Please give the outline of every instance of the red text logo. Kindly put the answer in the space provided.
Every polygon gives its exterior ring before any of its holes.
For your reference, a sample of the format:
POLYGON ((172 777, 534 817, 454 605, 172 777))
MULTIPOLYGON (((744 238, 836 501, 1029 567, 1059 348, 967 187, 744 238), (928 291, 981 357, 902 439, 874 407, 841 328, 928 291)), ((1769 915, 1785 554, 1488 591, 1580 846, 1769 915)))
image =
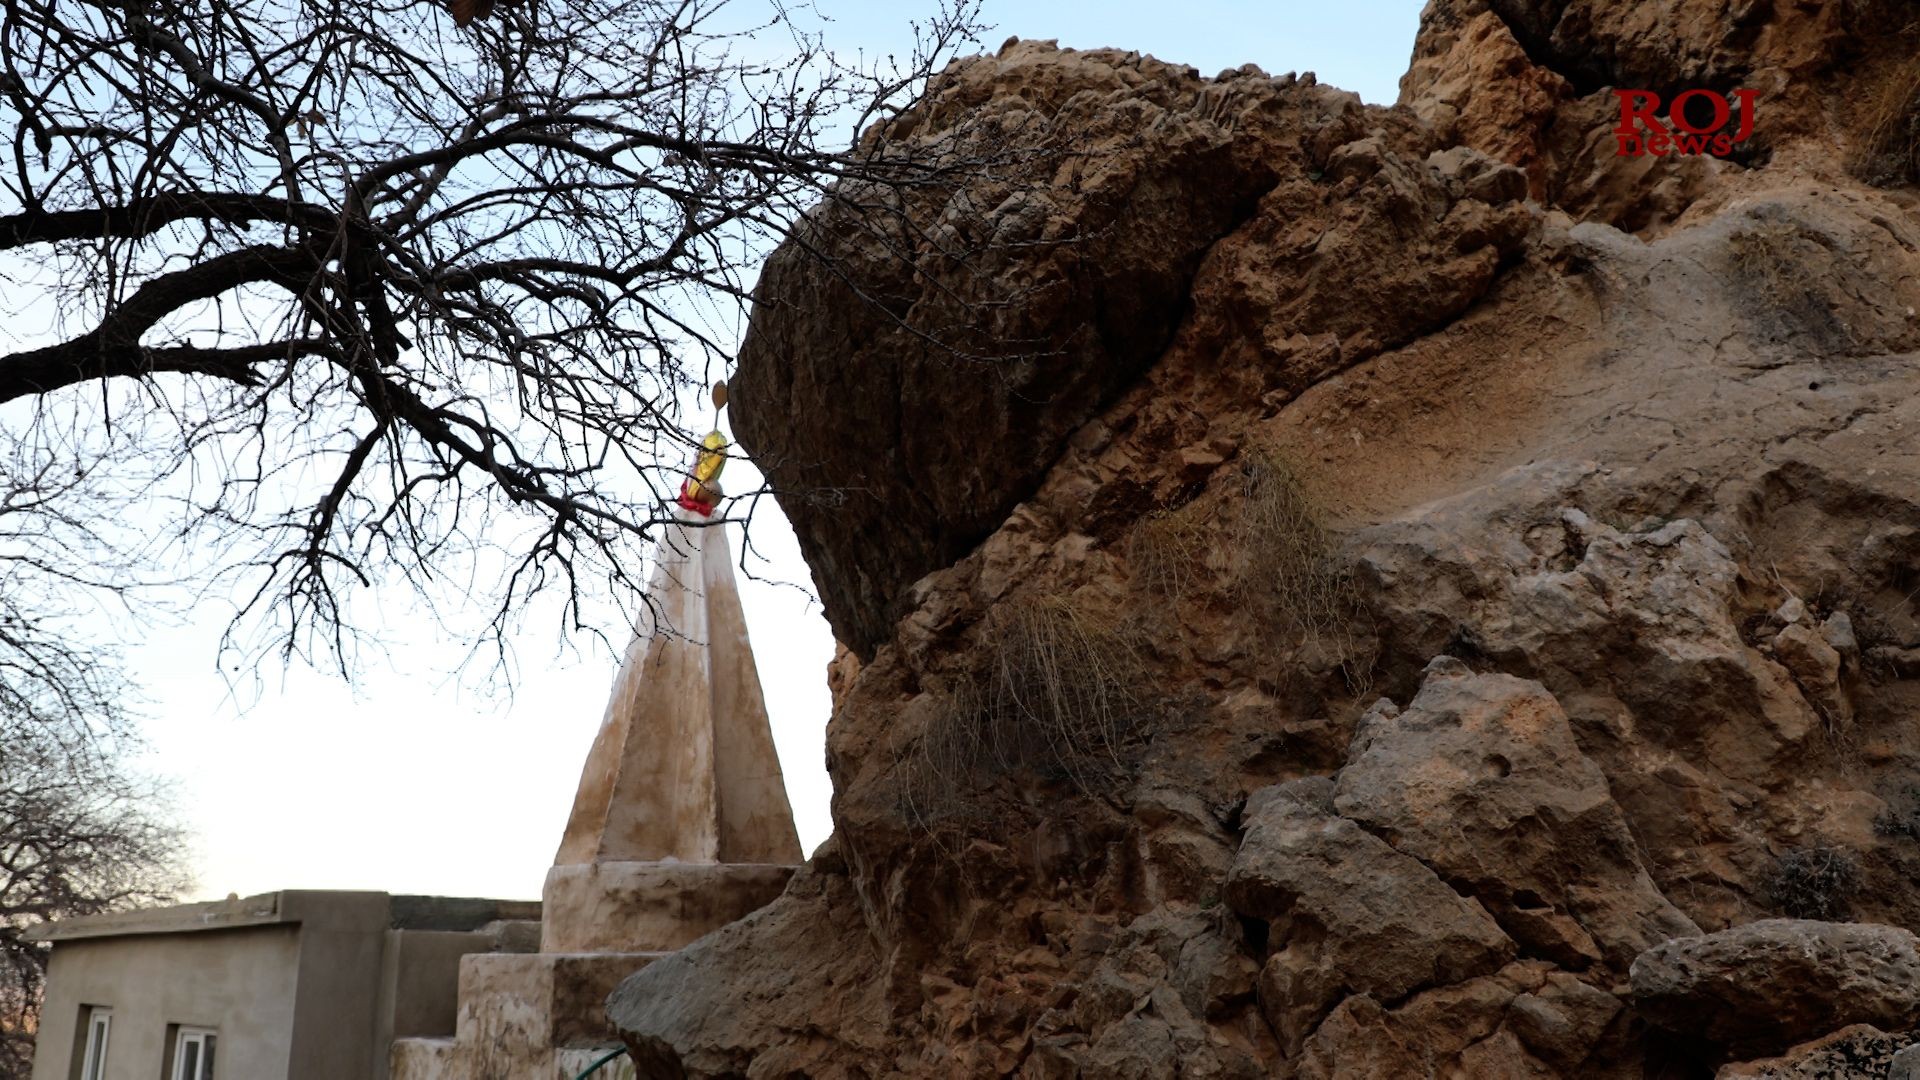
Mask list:
POLYGON ((1617 156, 1710 155, 1724 157, 1753 134, 1757 90, 1736 90, 1730 96, 1703 89, 1689 89, 1674 96, 1663 119, 1659 114, 1663 103, 1659 94, 1644 90, 1614 90, 1621 107, 1620 124, 1614 130, 1618 143, 1617 156))

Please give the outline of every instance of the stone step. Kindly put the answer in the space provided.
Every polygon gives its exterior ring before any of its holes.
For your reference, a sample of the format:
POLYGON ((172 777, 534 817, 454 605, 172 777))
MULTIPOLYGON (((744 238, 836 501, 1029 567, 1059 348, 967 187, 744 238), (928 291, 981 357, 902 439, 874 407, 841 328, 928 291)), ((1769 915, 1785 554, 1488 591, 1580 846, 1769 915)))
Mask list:
POLYGON ((673 951, 774 901, 783 892, 796 867, 790 865, 668 862, 604 862, 556 865, 549 871, 543 889, 542 951, 555 952, 608 952, 673 951))
POLYGON ((492 952, 505 953, 531 953, 540 951, 542 924, 540 920, 500 920, 484 924, 478 931, 488 936, 493 942, 492 952))
POLYGON ((394 1040, 391 1050, 389 1080, 457 1080, 459 1074, 455 1068, 456 1042, 450 1038, 411 1037, 394 1040))
POLYGON ((475 954, 461 958, 456 1036, 460 1044, 505 1047, 579 1047, 610 1046, 618 1041, 605 1014, 605 1000, 621 981, 665 953, 624 953, 475 954))

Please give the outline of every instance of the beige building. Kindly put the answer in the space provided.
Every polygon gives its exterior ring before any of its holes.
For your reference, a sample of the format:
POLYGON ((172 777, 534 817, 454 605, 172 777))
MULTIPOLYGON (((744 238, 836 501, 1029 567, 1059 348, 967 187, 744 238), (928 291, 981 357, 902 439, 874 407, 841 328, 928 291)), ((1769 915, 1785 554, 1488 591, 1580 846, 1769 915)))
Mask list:
POLYGON ((388 1048, 395 1037, 451 1035, 454 1030, 458 966, 465 954, 531 949, 538 944, 538 903, 387 895, 370 892, 286 891, 239 899, 60 921, 36 932, 54 944, 32 1080, 344 1080, 387 1076, 388 1048))

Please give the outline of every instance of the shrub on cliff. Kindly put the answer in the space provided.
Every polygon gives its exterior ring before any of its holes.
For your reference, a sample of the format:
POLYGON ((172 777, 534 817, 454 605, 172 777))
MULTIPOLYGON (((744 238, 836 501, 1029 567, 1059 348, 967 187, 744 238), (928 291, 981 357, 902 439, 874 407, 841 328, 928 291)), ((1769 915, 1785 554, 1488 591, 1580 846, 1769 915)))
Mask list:
POLYGON ((1792 850, 1782 855, 1764 884, 1768 904, 1787 917, 1828 921, 1846 921, 1851 911, 1851 898, 1859 886, 1860 871, 1857 861, 1846 849, 1827 846, 1814 846, 1792 850))
POLYGON ((914 816, 924 824, 955 815, 974 796, 1001 778, 1027 772, 1047 781, 1064 781, 1082 795, 1108 791, 1126 771, 1125 747, 1152 708, 1155 696, 1134 632, 1118 620, 1068 598, 1038 597, 1009 600, 995 609, 986 628, 987 666, 958 680, 941 711, 921 739, 911 759, 908 792, 914 816))
POLYGON ((1226 596, 1237 616, 1251 621, 1275 665, 1299 662, 1295 646, 1317 646, 1337 657, 1349 688, 1359 693, 1369 685, 1373 660, 1364 607, 1348 571, 1338 558, 1339 543, 1321 499, 1293 466, 1277 454, 1258 449, 1246 457, 1230 500, 1213 513, 1197 505, 1154 511, 1128 535, 1127 558, 1135 587, 1145 595, 1180 604, 1206 587, 1210 552, 1223 548, 1232 569, 1226 596))
POLYGON ((1874 184, 1895 184, 1920 182, 1920 60, 1897 67, 1884 81, 1869 105, 1867 134, 1856 153, 1852 171, 1863 179, 1874 184))

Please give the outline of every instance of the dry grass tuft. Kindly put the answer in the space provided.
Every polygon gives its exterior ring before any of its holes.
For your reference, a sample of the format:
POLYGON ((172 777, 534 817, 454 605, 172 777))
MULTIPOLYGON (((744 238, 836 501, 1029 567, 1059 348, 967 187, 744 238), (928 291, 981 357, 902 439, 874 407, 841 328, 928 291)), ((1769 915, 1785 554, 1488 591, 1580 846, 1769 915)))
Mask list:
POLYGON ((1868 110, 1865 136, 1857 148, 1851 165, 1853 173, 1866 182, 1879 185, 1920 183, 1920 59, 1912 59, 1898 66, 1884 79, 1868 110))
POLYGON ((1260 454, 1251 458, 1244 469, 1241 508, 1232 543, 1243 564, 1236 588, 1242 602, 1272 607, 1288 627, 1311 633, 1336 623, 1343 613, 1341 577, 1334 563, 1335 539, 1325 525, 1320 507, 1294 470, 1272 455, 1260 454))
POLYGON ((1303 641, 1324 643, 1340 655, 1350 689, 1361 693, 1370 683, 1373 661, 1371 635, 1365 632, 1366 611, 1348 569, 1339 561, 1337 537, 1326 527, 1324 507, 1294 469, 1273 454, 1257 453, 1250 457, 1243 470, 1242 498, 1231 541, 1239 563, 1235 587, 1235 602, 1267 623, 1303 641))
POLYGON ((1064 780, 1082 794, 1103 794, 1126 774, 1124 747, 1150 708, 1155 696, 1136 641, 1124 626, 1059 597, 1009 600, 994 610, 987 631, 990 660, 985 670, 960 680, 942 713, 933 720, 911 754, 906 789, 912 815, 924 824, 951 818, 997 779, 1026 771, 1048 780, 1064 780))
POLYGON ((1128 536, 1126 556, 1133 583, 1144 591, 1177 603, 1196 592, 1206 578, 1207 522, 1198 507, 1191 504, 1185 507, 1155 510, 1139 522, 1128 536))
POLYGON ((1176 604, 1209 590, 1215 572, 1208 559, 1216 550, 1224 553, 1231 567, 1224 600, 1262 634, 1264 657, 1275 669, 1300 660, 1296 647, 1312 645, 1338 657, 1350 689, 1357 693, 1368 689, 1375 657, 1364 608, 1350 574, 1338 558, 1338 538, 1327 525, 1324 506, 1294 469, 1272 452, 1253 451, 1240 467, 1240 491, 1213 510, 1200 504, 1153 512, 1136 525, 1127 539, 1127 560, 1134 586, 1144 597, 1176 604))
POLYGON ((1873 828, 1876 835, 1888 838, 1903 838, 1910 841, 1920 842, 1920 785, 1908 784, 1895 797, 1888 799, 1888 806, 1873 820, 1873 828))
POLYGON ((1858 345, 1851 330, 1834 311, 1832 300, 1821 286, 1835 258, 1821 238, 1807 233, 1787 222, 1765 221, 1728 238, 1729 259, 1735 272, 1748 286, 1752 314, 1775 339, 1784 341, 1802 333, 1832 349, 1858 345))

